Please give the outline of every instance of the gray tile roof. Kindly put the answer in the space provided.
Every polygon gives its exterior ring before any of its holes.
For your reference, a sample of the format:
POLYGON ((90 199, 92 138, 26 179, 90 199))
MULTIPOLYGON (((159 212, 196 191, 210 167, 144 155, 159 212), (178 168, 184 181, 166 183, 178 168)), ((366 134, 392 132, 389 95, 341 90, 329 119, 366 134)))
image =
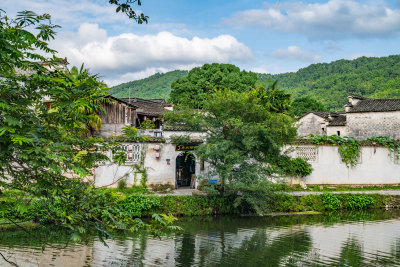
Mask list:
POLYGON ((162 116, 166 110, 164 107, 169 105, 165 103, 165 100, 161 99, 153 99, 127 98, 120 98, 124 101, 129 102, 137 107, 137 114, 149 115, 156 116, 162 116))
POLYGON ((328 119, 329 115, 329 112, 324 112, 314 111, 312 110, 308 112, 307 113, 300 117, 301 118, 311 113, 312 113, 318 116, 323 118, 328 119))
POLYGON ((308 114, 312 113, 318 116, 323 118, 328 122, 328 126, 345 126, 346 124, 346 116, 345 112, 325 112, 311 111, 302 116, 302 117, 306 116, 308 114))
POLYGON ((331 119, 329 119, 328 127, 329 126, 345 126, 346 124, 346 114, 343 112, 336 112, 338 113, 332 112, 331 115, 331 119))
POLYGON ((360 101, 355 105, 353 105, 347 113, 368 112, 383 112, 396 111, 400 111, 400 99, 364 99, 360 101))

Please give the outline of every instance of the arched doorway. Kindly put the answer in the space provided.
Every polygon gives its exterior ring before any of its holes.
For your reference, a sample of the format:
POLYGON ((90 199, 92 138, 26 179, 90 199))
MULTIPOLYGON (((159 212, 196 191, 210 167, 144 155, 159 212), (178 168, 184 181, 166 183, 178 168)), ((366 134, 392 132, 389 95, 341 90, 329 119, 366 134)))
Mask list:
POLYGON ((192 188, 194 187, 195 177, 195 157, 190 153, 186 152, 182 152, 177 156, 176 161, 176 188, 180 188, 185 187, 192 188))

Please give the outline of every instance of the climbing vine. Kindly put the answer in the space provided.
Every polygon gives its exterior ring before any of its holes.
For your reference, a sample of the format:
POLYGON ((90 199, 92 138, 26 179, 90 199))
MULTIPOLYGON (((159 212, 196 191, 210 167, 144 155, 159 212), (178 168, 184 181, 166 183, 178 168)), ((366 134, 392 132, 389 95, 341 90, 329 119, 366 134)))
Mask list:
POLYGON ((342 161, 346 164, 347 167, 354 167, 357 163, 360 156, 361 146, 361 142, 351 137, 342 137, 334 135, 330 136, 316 136, 310 135, 312 144, 321 145, 328 144, 333 145, 337 145, 339 148, 339 152, 341 156, 342 161))
POLYGON ((136 184, 137 180, 137 174, 141 174, 141 178, 140 183, 141 186, 146 187, 146 185, 148 178, 147 168, 144 165, 145 158, 146 152, 146 148, 144 145, 141 151, 141 155, 139 163, 133 165, 134 171, 134 184, 136 184))
POLYGON ((386 137, 382 137, 372 137, 367 139, 366 141, 379 144, 380 145, 387 148, 393 153, 395 157, 399 158, 400 152, 400 146, 399 142, 393 139, 386 137))

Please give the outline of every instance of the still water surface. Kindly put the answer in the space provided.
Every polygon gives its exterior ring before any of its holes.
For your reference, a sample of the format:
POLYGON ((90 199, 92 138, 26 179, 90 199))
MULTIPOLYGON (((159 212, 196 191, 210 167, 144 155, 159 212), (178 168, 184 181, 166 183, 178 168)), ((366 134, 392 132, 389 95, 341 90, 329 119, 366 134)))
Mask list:
MULTIPOLYGON (((300 215, 265 217, 237 217, 229 216, 207 217, 195 217, 182 219, 179 224, 186 230, 169 238, 155 239, 144 234, 133 236, 119 236, 107 241, 108 248, 96 237, 90 237, 87 244, 66 244, 69 235, 62 231, 43 228, 32 231, 38 238, 47 239, 51 245, 42 252, 41 243, 19 231, 0 233, 0 251, 20 266, 64 266, 68 267, 93 266, 247 266, 400 266, 400 210, 393 211, 371 211, 348 213, 337 213, 321 215, 300 215), (64 249, 57 249, 63 245, 64 249)), ((1 258, 0 266, 9 266, 1 258)))

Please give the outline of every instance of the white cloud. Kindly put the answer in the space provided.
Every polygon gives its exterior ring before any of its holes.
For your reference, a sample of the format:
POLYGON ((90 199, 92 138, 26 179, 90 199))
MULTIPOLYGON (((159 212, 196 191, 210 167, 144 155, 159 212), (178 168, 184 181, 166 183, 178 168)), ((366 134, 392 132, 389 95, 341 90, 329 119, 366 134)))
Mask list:
POLYGON ((105 30, 101 29, 97 24, 84 23, 80 27, 77 33, 70 32, 61 34, 52 44, 62 57, 67 57, 71 65, 80 65, 83 61, 86 66, 99 73, 108 81, 120 81, 125 80, 124 77, 141 77, 141 75, 152 74, 160 70, 186 69, 206 63, 217 62, 230 62, 235 61, 244 62, 252 59, 252 51, 245 45, 239 42, 233 37, 229 35, 221 35, 214 38, 204 38, 194 37, 191 39, 180 37, 164 31, 154 35, 147 35, 141 36, 130 33, 126 33, 110 37, 105 30))
POLYGON ((286 49, 279 49, 275 51, 272 53, 274 57, 281 59, 285 59, 302 61, 313 62, 317 62, 321 61, 321 56, 314 54, 316 53, 307 52, 296 46, 290 46, 286 49))
POLYGON ((278 4, 265 6, 267 7, 263 9, 256 9, 248 10, 237 13, 231 18, 225 21, 229 24, 238 25, 254 25, 281 32, 293 32, 303 34, 311 38, 338 39, 352 37, 389 37, 398 36, 400 32, 400 9, 385 7, 385 2, 379 1, 358 2, 354 0, 331 0, 325 3, 306 4, 302 2, 283 2, 278 4))

